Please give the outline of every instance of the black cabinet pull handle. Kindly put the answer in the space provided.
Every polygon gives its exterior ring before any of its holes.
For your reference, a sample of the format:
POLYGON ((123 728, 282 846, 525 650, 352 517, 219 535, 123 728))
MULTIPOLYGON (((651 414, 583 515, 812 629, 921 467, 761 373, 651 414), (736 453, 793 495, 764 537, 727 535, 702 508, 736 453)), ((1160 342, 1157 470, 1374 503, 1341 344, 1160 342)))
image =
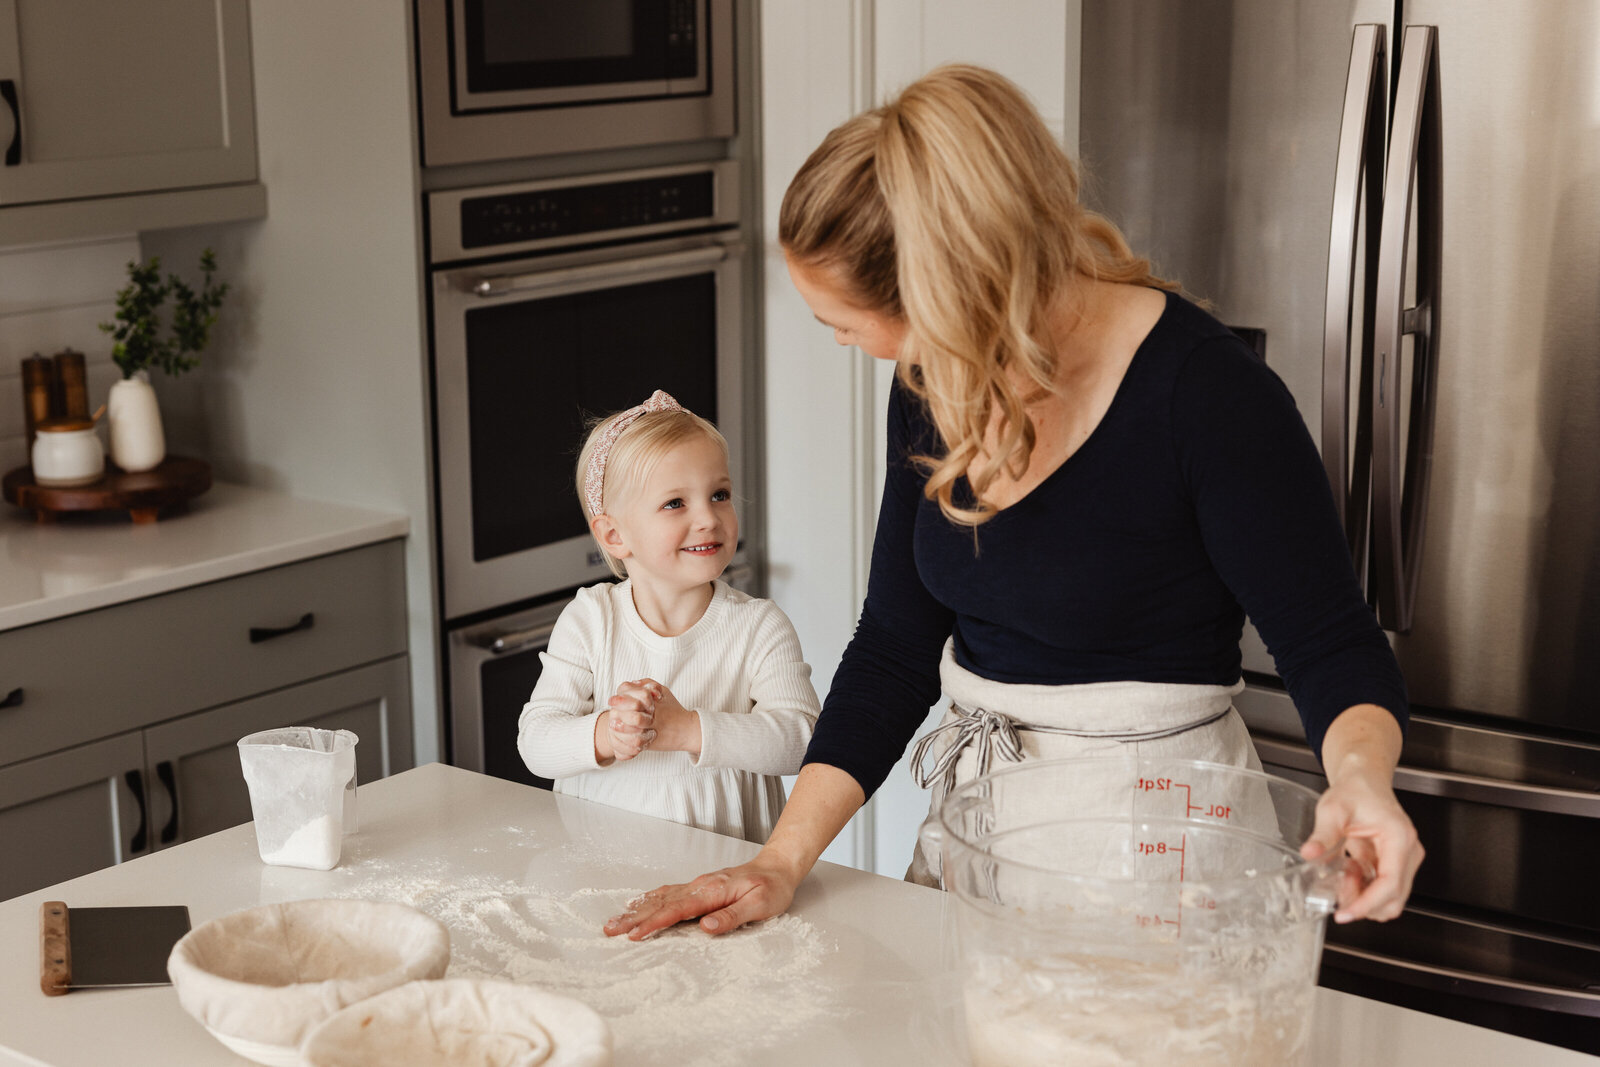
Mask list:
POLYGON ((147 842, 147 813, 141 772, 137 769, 126 772, 125 781, 128 787, 133 793, 138 804, 139 814, 139 825, 130 842, 130 854, 137 854, 145 850, 147 842))
POLYGON ((160 832, 159 839, 162 844, 171 844, 177 837, 179 819, 178 796, 173 765, 170 761, 162 761, 157 764, 156 770, 158 778, 168 793, 171 805, 171 813, 168 821, 160 832))
POLYGON ((25 697, 23 688, 18 687, 13 689, 2 699, 0 699, 0 709, 7 709, 19 707, 23 705, 25 697))
POLYGON ((308 611, 294 624, 279 628, 251 627, 249 631, 249 638, 251 643, 258 643, 299 631, 312 629, 314 625, 314 614, 308 611))
POLYGON ((13 123, 13 131, 11 140, 5 151, 4 166, 18 166, 21 161, 22 133, 21 128, 20 107, 15 82, 11 79, 2 79, 0 83, 0 95, 9 107, 13 123))

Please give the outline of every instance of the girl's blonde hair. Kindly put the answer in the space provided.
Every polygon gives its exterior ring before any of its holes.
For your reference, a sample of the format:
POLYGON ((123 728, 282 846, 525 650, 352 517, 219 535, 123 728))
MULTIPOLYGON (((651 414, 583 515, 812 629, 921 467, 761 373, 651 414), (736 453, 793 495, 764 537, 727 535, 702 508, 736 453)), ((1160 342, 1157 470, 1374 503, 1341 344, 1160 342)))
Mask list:
POLYGON ((1026 470, 1036 439, 1023 404, 1055 389, 1056 355, 1050 344, 1050 310, 1078 276, 1171 289, 1178 286, 1153 275, 1149 259, 1134 255, 1114 223, 1080 205, 1077 170, 1019 87, 1000 75, 972 65, 941 66, 905 88, 897 98, 836 127, 802 166, 783 197, 778 238, 786 255, 801 266, 831 271, 853 304, 903 320, 907 330, 896 374, 926 404, 945 447, 945 455, 916 457, 930 474, 924 491, 952 521, 977 527, 996 512, 980 498, 1000 472, 1019 479, 1026 470), (958 506, 952 499, 953 485, 978 459, 991 421, 997 425, 1000 446, 972 472, 973 507, 958 506))
MULTIPOLYGON (((709 439, 717 444, 726 463, 729 452, 727 441, 713 423, 687 410, 680 409, 646 413, 639 416, 616 437, 606 457, 602 487, 602 512, 606 511, 640 488, 660 460, 683 442, 699 437, 709 439)), ((611 423, 626 412, 617 412, 591 421, 576 467, 576 490, 587 520, 592 518, 584 501, 586 473, 597 445, 611 423)), ((619 578, 627 578, 626 562, 614 557, 596 540, 612 574, 619 578)))

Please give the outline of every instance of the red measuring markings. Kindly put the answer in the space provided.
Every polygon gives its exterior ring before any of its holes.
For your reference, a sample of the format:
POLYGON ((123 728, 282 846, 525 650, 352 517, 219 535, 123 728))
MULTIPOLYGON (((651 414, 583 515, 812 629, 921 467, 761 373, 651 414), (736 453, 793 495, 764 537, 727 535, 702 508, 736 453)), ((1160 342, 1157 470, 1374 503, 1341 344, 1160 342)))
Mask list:
MULTIPOLYGON (((1178 854, 1180 864, 1179 877, 1180 888, 1175 912, 1176 918, 1167 918, 1157 914, 1135 916, 1136 924, 1142 927, 1151 927, 1165 924, 1177 926, 1180 937, 1184 903, 1181 885, 1185 877, 1187 837, 1184 833, 1179 844, 1142 841, 1136 843, 1136 851, 1141 855, 1159 855, 1178 854)), ((1165 777, 1149 778, 1139 777, 1136 781, 1137 790, 1147 792, 1172 792, 1183 791, 1186 817, 1198 811, 1210 818, 1231 819, 1231 806, 1219 804, 1196 804, 1193 799, 1191 785, 1165 777)), ((1202 897, 1191 904, 1207 910, 1215 910, 1217 904, 1214 899, 1202 897)))
MULTIPOLYGON (((1176 854, 1179 860, 1179 883, 1183 883, 1186 864, 1187 838, 1186 833, 1180 837, 1180 843, 1174 844, 1163 841, 1139 841, 1134 844, 1137 854, 1153 856, 1176 854)), ((1180 888, 1176 911, 1176 918, 1165 918, 1159 915, 1135 915, 1136 924, 1143 927, 1168 924, 1177 926, 1181 936, 1181 930, 1183 903, 1182 893, 1180 888)), ((1215 908, 1215 901, 1208 901, 1205 906, 1215 908)))
POLYGON ((1186 816, 1199 810, 1209 817, 1227 819, 1231 818, 1231 806, 1216 804, 1197 804, 1193 802, 1191 786, 1186 783, 1176 782, 1170 778, 1142 778, 1137 778, 1137 787, 1140 791, 1153 792, 1162 792, 1183 790, 1185 795, 1186 816))

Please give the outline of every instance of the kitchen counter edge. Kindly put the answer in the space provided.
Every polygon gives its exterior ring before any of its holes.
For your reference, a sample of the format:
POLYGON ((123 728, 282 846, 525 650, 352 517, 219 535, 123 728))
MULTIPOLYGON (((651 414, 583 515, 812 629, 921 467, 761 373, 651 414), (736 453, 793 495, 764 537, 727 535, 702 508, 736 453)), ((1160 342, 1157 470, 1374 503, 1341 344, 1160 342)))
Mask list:
POLYGON ((409 535, 408 515, 297 497, 287 493, 219 482, 210 491, 190 503, 188 509, 148 525, 100 521, 35 523, 29 513, 6 505, 0 524, 0 633, 44 622, 409 535))

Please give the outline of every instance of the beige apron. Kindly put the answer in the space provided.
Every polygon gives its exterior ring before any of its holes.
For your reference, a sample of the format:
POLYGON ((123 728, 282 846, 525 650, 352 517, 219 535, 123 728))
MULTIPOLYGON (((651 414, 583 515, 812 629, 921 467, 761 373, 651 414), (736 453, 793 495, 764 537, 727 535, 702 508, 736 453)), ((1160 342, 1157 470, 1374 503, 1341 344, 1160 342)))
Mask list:
MULTIPOLYGON (((931 789, 930 818, 951 788, 1021 759, 1058 759, 1100 756, 1197 759, 1256 770, 1262 769, 1244 724, 1231 701, 1245 687, 1242 681, 1229 686, 1128 681, 1063 685, 1011 684, 982 678, 955 663, 952 640, 946 642, 940 668, 942 689, 951 704, 939 726, 922 737, 912 749, 911 770, 919 786, 931 789)), ((919 839, 906 880, 934 887, 941 886, 939 855, 926 855, 919 839)), ((1060 800, 1071 803, 1072 783, 1062 782, 1060 800)))

